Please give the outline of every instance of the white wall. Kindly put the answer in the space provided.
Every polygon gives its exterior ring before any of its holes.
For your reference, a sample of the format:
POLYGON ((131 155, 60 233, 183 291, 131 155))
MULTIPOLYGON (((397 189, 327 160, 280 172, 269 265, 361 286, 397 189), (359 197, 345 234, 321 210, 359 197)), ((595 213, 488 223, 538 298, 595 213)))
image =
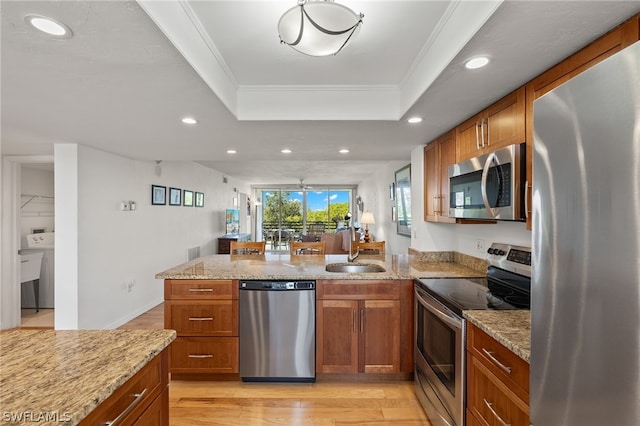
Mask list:
POLYGON ((486 257, 486 250, 491 243, 496 242, 510 243, 520 245, 531 246, 531 232, 527 231, 523 222, 498 222, 497 224, 477 225, 447 224, 424 222, 423 171, 423 145, 413 150, 411 155, 412 173, 412 231, 411 247, 423 251, 456 251, 480 258, 486 257), (479 252, 476 248, 476 243, 478 239, 483 240, 485 248, 479 252))
POLYGON ((224 210, 232 205, 234 187, 246 191, 249 185, 230 179, 224 185, 222 174, 192 162, 163 162, 161 176, 155 175, 156 163, 133 160, 75 144, 64 144, 55 146, 56 183, 56 328, 111 328, 119 326, 161 302, 163 298, 163 282, 154 278, 156 273, 187 261, 187 249, 198 246, 202 256, 215 253, 217 237, 224 234, 224 210), (205 208, 151 205, 151 184, 203 192, 205 196, 205 208), (121 201, 136 201, 136 211, 120 211, 121 201), (64 309, 60 306, 61 298, 65 298, 64 309), (127 286, 133 282, 131 292, 127 286))
MULTIPOLYGON (((390 198, 389 189, 389 185, 395 181, 395 171, 407 165, 409 161, 394 161, 381 166, 377 167, 374 173, 358 184, 358 194, 362 199, 364 203, 364 211, 370 210, 373 213, 376 223, 369 226, 369 231, 372 236, 374 241, 385 241, 385 248, 387 252, 395 254, 406 254, 412 240, 407 236, 398 235, 396 231, 396 222, 391 221, 391 207, 395 204, 390 198)), ((363 214, 358 210, 358 222, 363 214)))

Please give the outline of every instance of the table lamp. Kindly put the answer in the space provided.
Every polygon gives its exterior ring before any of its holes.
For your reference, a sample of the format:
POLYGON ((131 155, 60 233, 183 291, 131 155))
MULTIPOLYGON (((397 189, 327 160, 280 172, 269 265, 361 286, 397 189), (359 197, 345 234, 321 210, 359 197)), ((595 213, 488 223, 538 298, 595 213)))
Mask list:
POLYGON ((360 223, 365 225, 365 230, 364 241, 369 243, 370 239, 368 227, 369 224, 375 224, 375 220, 373 214, 369 211, 365 211, 362 215, 361 220, 360 218, 360 223))

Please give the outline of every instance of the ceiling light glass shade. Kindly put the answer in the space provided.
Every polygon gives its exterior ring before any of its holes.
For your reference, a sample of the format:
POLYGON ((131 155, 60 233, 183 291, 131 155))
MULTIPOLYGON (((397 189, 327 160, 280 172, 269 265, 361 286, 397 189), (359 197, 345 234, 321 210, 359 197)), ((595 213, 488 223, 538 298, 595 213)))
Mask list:
POLYGON ((281 42, 304 54, 312 56, 324 56, 335 55, 339 52, 358 34, 364 15, 355 13, 350 9, 342 5, 334 3, 333 0, 298 0, 298 5, 286 11, 279 20, 278 29, 281 42))

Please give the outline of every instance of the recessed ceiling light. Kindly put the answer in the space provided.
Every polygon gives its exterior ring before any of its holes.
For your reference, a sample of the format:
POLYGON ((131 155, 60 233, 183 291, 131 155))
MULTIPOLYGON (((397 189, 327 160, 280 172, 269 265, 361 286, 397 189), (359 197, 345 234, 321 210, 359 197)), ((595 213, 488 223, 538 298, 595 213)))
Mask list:
POLYGON ((465 67, 468 69, 477 69, 486 66, 489 62, 489 58, 482 56, 480 57, 472 58, 465 63, 465 67))
POLYGON ((283 149, 282 148, 281 153, 285 154, 289 154, 293 152, 292 151, 291 149, 283 149))
POLYGON ((339 153, 344 154, 349 153, 350 151, 349 149, 343 148, 344 149, 340 149, 339 152, 339 153))
POLYGON ((420 117, 411 117, 407 120, 408 122, 409 123, 414 124, 422 122, 424 120, 420 117))
POLYGON ((229 149, 225 152, 227 152, 227 154, 235 154, 238 152, 234 149, 229 149))
POLYGON ((63 23, 55 19, 44 16, 30 14, 30 15, 25 16, 24 20, 29 24, 40 31, 41 31, 58 38, 69 38, 74 34, 69 27, 63 23))
POLYGON ((188 124, 192 125, 197 123, 197 120, 191 117, 185 117, 181 119, 182 123, 187 124, 188 124))

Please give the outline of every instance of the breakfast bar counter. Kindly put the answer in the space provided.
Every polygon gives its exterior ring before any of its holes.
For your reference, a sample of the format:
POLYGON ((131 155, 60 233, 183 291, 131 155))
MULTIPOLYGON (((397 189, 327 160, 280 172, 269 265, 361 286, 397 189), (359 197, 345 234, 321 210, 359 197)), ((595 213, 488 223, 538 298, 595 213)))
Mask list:
POLYGON ((174 330, 13 330, 0 333, 0 424, 30 424, 47 425, 60 424, 77 425, 131 378, 146 366, 176 338, 174 330))
POLYGON ((198 258, 159 273, 155 277, 159 279, 285 279, 360 280, 365 279, 388 280, 424 278, 465 277, 483 277, 486 273, 486 264, 483 260, 451 252, 429 252, 423 253, 410 251, 408 255, 362 255, 357 258, 355 264, 367 264, 381 266, 386 271, 358 273, 329 272, 325 270, 326 264, 347 264, 347 255, 336 255, 314 256, 310 255, 292 256, 287 254, 245 255, 214 255, 198 258))

